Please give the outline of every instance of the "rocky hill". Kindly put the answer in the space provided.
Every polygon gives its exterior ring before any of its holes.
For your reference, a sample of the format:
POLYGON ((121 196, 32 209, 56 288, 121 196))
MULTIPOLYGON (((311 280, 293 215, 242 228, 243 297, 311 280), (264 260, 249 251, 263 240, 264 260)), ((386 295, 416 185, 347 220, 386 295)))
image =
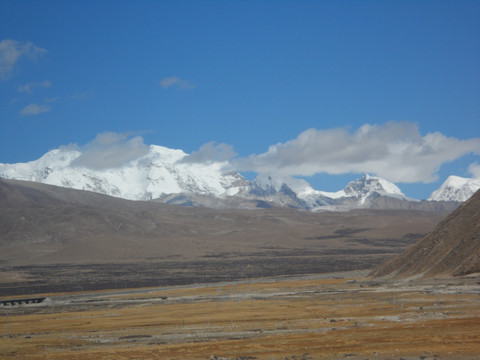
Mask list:
POLYGON ((370 276, 377 277, 405 278, 418 277, 449 276, 460 276, 480 272, 480 189, 471 198, 438 224, 432 232, 402 254, 374 270, 370 276))

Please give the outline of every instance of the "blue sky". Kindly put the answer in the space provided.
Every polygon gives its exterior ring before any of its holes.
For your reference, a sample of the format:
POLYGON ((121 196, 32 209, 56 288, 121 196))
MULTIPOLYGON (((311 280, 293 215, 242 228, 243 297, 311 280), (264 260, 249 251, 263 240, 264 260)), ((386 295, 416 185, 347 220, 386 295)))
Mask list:
POLYGON ((73 143, 81 145, 89 144, 99 133, 112 132, 142 137, 144 142, 193 152, 211 141, 236 152, 232 162, 247 175, 265 171, 304 177, 320 190, 336 191, 365 171, 393 180, 409 197, 425 198, 451 174, 466 177, 479 176, 480 150, 480 1, 40 1, 3 0, 0 4, 0 163, 14 163, 35 160, 49 150, 73 143))

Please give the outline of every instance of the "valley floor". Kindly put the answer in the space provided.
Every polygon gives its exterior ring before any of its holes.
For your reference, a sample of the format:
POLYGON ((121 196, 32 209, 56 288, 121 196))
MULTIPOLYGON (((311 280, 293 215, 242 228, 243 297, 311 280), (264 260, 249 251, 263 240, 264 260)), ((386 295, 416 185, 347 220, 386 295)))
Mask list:
POLYGON ((248 280, 208 284, 115 291, 83 292, 63 294, 45 294, 46 300, 40 304, 0 306, 0 359, 262 359, 477 359, 480 352, 480 278, 474 277, 416 282, 381 283, 365 280, 365 272, 338 273, 248 280))

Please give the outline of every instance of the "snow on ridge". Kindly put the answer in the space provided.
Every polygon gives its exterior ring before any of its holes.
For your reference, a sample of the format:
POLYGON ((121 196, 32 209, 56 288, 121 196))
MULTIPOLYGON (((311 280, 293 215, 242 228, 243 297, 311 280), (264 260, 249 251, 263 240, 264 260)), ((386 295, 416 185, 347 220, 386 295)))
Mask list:
POLYGON ((320 194, 326 197, 328 197, 332 199, 338 199, 343 197, 347 197, 344 190, 343 189, 336 192, 318 191, 320 194))
POLYGON ((316 190, 304 180, 287 177, 259 174, 252 182, 250 186, 250 193, 254 196, 259 196, 270 201, 278 201, 283 204, 289 203, 292 206, 297 206, 308 209, 338 207, 343 203, 348 204, 347 207, 352 208, 360 206, 368 206, 370 197, 373 200, 380 195, 405 200, 413 200, 406 197, 397 186, 384 179, 366 174, 362 177, 351 182, 342 190, 335 192, 329 192, 316 190), (285 199, 290 197, 290 201, 285 199))
POLYGON ((74 159, 81 155, 80 151, 72 150, 68 151, 59 149, 55 149, 48 152, 37 160, 24 163, 12 164, 0 164, 0 176, 4 178, 30 181, 43 182, 49 175, 53 171, 67 167, 74 159))
POLYGON ((165 147, 157 145, 150 145, 148 153, 140 158, 154 158, 161 161, 173 164, 183 159, 188 155, 183 150, 177 149, 172 149, 165 147))
MULTIPOLYGON (((316 190, 305 180, 288 176, 260 174, 249 183, 243 176, 236 171, 228 161, 214 161, 194 162, 188 161, 188 154, 178 149, 171 149, 156 145, 150 145, 146 153, 115 168, 93 169, 75 164, 74 160, 83 154, 77 149, 59 148, 48 152, 38 159, 30 162, 14 164, 0 164, 0 177, 5 178, 32 181, 82 190, 87 190, 132 200, 147 200, 159 198, 163 195, 182 193, 200 195, 210 195, 218 197, 239 196, 250 199, 261 199, 279 203, 288 206, 310 209, 332 206, 367 206, 380 195, 410 201, 419 201, 405 196, 397 186, 385 179, 367 174, 347 184, 344 189, 334 192, 316 190)), ((465 201, 480 188, 480 180, 450 176, 439 189, 433 192, 428 200, 433 201, 465 201)))
POLYGON ((252 182, 253 185, 258 187, 264 190, 268 190, 277 192, 280 191, 283 185, 287 186, 296 193, 300 193, 307 192, 314 190, 308 182, 302 179, 295 178, 288 176, 282 176, 266 174, 258 174, 252 182))
POLYGON ((347 197, 368 197, 371 193, 376 192, 382 195, 394 195, 398 197, 406 197, 396 185, 382 178, 365 174, 362 178, 355 180, 351 182, 345 187, 344 191, 347 197))
POLYGON ((451 175, 445 181, 439 188, 433 192, 428 199, 430 201, 454 201, 463 202, 469 199, 476 191, 480 189, 480 179, 470 178, 465 178, 457 176, 451 175))
POLYGON ((84 166, 76 166, 71 163, 83 153, 76 150, 57 149, 50 151, 37 160, 26 163, 12 164, 0 164, 0 177, 6 178, 39 182, 82 190, 87 190, 132 200, 148 200, 159 197, 163 194, 185 192, 189 193, 208 194, 219 196, 237 194, 244 185, 240 173, 232 174, 232 170, 227 162, 191 163, 184 163, 180 161, 188 155, 181 150, 175 150, 151 144, 147 153, 116 168, 94 169, 84 166))

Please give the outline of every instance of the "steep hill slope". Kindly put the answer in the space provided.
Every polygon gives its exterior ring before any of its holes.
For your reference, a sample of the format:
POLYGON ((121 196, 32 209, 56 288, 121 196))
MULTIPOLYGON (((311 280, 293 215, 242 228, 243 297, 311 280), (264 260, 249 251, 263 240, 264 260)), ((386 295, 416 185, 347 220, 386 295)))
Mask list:
POLYGON ((375 277, 389 276, 395 278, 446 276, 457 276, 480 272, 480 191, 477 191, 472 197, 441 222, 437 226, 432 232, 405 252, 387 263, 374 270, 371 275, 375 277))

